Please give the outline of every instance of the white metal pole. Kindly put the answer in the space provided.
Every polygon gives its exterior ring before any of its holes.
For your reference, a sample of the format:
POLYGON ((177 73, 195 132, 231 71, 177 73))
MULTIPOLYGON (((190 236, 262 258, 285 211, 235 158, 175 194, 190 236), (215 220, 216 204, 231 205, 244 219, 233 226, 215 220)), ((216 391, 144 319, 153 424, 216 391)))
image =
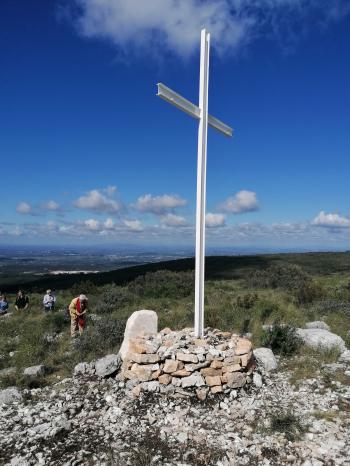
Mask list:
POLYGON ((208 95, 209 73, 209 61, 210 35, 204 28, 201 32, 200 76, 199 100, 200 116, 198 138, 197 186, 196 221, 196 241, 195 286, 195 333, 197 337, 202 337, 204 329, 204 289, 205 267, 205 224, 206 202, 206 170, 207 148, 208 116, 208 95))

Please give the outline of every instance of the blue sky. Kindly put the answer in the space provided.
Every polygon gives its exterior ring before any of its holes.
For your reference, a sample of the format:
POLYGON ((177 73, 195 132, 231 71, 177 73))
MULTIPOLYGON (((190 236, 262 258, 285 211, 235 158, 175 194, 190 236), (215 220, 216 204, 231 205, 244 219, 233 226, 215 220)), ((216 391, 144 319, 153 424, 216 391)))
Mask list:
POLYGON ((0 149, 2 172, 0 244, 194 244, 197 132, 197 122, 156 97, 156 82, 162 82, 193 101, 198 101, 199 41, 201 27, 205 25, 212 34, 209 112, 234 127, 235 133, 232 141, 209 129, 207 185, 207 239, 209 245, 306 248, 348 248, 350 236, 350 59, 350 6, 346 0, 176 0, 48 0, 44 2, 28 2, 24 0, 3 0, 0 5, 0 149))

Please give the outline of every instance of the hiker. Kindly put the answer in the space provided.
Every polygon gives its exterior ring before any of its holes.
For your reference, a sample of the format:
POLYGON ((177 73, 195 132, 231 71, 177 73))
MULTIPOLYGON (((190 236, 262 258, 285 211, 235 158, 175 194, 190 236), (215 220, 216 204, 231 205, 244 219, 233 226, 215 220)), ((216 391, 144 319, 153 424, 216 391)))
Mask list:
POLYGON ((2 293, 0 295, 0 315, 3 315, 7 313, 8 308, 8 304, 6 296, 2 293))
POLYGON ((69 311, 71 319, 71 336, 73 339, 76 335, 78 329, 80 335, 83 333, 85 325, 85 317, 87 310, 88 302, 88 298, 82 293, 80 296, 72 300, 69 306, 69 311))
POLYGON ((22 290, 19 290, 16 297, 15 306, 16 310, 25 310, 28 308, 29 304, 29 299, 22 290))
POLYGON ((43 303, 45 312, 53 311, 55 306, 56 298, 51 289, 48 289, 43 299, 43 303))

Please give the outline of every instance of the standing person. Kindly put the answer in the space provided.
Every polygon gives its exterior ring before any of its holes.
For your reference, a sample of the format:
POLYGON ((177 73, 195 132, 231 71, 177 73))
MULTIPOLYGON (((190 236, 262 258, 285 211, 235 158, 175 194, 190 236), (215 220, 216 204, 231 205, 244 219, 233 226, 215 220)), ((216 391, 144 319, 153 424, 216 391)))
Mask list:
POLYGON ((25 310, 28 308, 29 304, 29 298, 25 295, 24 291, 20 290, 19 290, 16 297, 15 306, 16 310, 25 310))
POLYGON ((0 293, 0 315, 3 315, 7 313, 8 308, 8 304, 6 296, 2 293, 0 293))
POLYGON ((53 311, 55 306, 56 298, 51 289, 48 289, 43 299, 43 303, 45 312, 53 311))
POLYGON ((78 329, 80 335, 83 333, 85 325, 85 317, 87 310, 88 302, 88 298, 82 293, 80 296, 72 300, 69 306, 69 310, 71 318, 71 336, 73 339, 76 335, 78 329))

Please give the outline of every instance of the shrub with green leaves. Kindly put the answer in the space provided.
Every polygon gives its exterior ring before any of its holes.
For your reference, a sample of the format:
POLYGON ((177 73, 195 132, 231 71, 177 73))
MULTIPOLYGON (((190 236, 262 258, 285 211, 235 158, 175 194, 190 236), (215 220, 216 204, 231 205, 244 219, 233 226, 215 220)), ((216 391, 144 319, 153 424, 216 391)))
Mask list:
POLYGON ((263 332, 261 339, 262 345, 271 348, 274 353, 280 354, 284 356, 290 356, 296 353, 302 343, 294 327, 287 325, 274 324, 271 328, 269 328, 263 332))
POLYGON ((165 270, 161 270, 153 273, 146 273, 145 275, 137 277, 135 280, 128 285, 129 292, 141 297, 158 298, 180 298, 190 296, 194 290, 194 272, 173 272, 165 270))

